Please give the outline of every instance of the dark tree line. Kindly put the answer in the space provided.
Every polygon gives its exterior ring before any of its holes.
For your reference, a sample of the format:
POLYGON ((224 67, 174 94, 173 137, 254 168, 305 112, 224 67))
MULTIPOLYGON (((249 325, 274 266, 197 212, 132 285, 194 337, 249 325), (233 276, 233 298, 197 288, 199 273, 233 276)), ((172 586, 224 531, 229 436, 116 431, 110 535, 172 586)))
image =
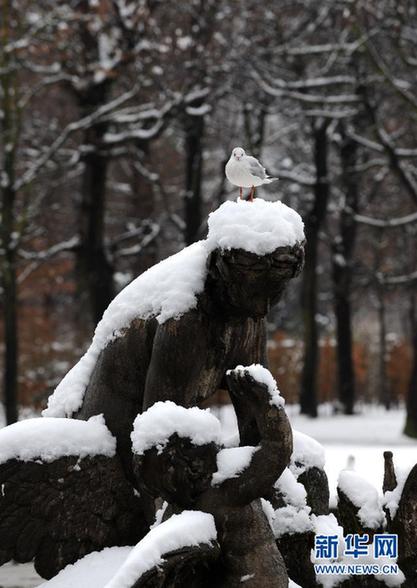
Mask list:
POLYGON ((392 404, 386 380, 386 338, 395 313, 387 301, 394 297, 409 327, 408 339, 413 352, 408 404, 407 434, 417 431, 415 309, 414 295, 416 266, 412 254, 415 238, 417 191, 416 100, 416 13, 410 3, 383 1, 374 9, 367 3, 299 2, 297 6, 267 2, 261 7, 249 0, 240 5, 226 0, 180 2, 174 7, 155 0, 141 2, 46 2, 36 8, 22 0, 3 0, 2 11, 0 80, 1 88, 1 271, 4 344, 3 391, 8 423, 17 419, 19 338, 18 319, 20 284, 43 264, 66 259, 74 263, 79 321, 91 330, 118 289, 117 275, 141 272, 153 262, 204 236, 206 214, 234 192, 224 181, 223 168, 231 147, 241 143, 268 166, 268 170, 281 179, 271 192, 299 210, 306 222, 306 265, 299 287, 301 304, 293 330, 304 338, 304 356, 300 387, 301 411, 315 417, 320 394, 318 379, 321 336, 325 330, 333 332, 336 339, 339 407, 347 414, 353 413, 356 399, 354 352, 358 314, 370 311, 379 329, 380 358, 379 385, 385 406, 392 404), (411 310, 403 311, 399 302, 406 300, 411 310), (407 234, 410 245, 402 247, 402 236, 407 234), (319 318, 323 314, 329 319, 325 328, 319 318), (57 226, 46 232, 46 220, 57 226), (52 212, 51 203, 63 213, 52 212))

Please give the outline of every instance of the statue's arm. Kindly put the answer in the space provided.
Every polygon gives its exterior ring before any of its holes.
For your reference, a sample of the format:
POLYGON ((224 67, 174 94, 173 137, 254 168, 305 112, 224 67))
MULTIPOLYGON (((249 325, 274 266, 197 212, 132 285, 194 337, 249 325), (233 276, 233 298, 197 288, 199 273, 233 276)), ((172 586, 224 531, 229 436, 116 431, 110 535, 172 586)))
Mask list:
MULTIPOLYGON (((241 504, 247 504, 253 500, 269 493, 271 488, 287 466, 291 457, 293 446, 291 426, 283 406, 278 406, 271 401, 271 396, 266 385, 254 379, 248 370, 234 370, 227 375, 227 379, 231 398, 237 412, 245 412, 252 415, 255 422, 259 438, 252 440, 257 447, 247 468, 237 477, 226 480, 221 487, 228 503, 241 504)), ((241 446, 246 443, 241 440, 241 446)))

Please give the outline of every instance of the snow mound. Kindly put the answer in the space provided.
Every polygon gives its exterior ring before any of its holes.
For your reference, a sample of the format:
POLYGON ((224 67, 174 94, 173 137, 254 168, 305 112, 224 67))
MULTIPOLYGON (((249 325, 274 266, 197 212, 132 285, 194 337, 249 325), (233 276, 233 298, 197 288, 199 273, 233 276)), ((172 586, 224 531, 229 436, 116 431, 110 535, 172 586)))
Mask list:
POLYGON ((133 547, 110 547, 98 552, 93 552, 87 555, 73 564, 68 565, 62 570, 52 579, 39 585, 38 588, 102 588, 114 575, 124 563, 133 547))
POLYGON ((221 428, 220 423, 216 417, 211 413, 209 409, 203 410, 197 407, 187 408, 177 405, 171 401, 160 402, 156 403, 143 413, 136 417, 131 435, 132 447, 136 454, 141 455, 150 448, 157 447, 159 451, 165 447, 170 437, 175 433, 182 438, 189 438, 194 445, 204 445, 212 442, 217 444, 220 442, 221 428))
POLYGON ((114 456, 116 448, 116 441, 106 426, 103 415, 92 416, 88 421, 69 419, 43 418, 28 419, 8 426, 0 430, 0 464, 12 459, 27 461, 41 459, 46 462, 51 462, 63 456, 77 456, 81 458, 97 455, 114 456))
POLYGON ((397 486, 391 491, 386 491, 383 497, 383 504, 389 511, 392 520, 395 517, 406 481, 411 471, 412 467, 406 468, 396 468, 396 472, 397 486))
POLYGON ((305 471, 313 467, 324 469, 325 459, 325 452, 323 446, 310 436, 293 429, 293 452, 291 457, 290 468, 296 478, 305 471))
POLYGON ((250 446, 242 446, 223 449, 217 453, 217 466, 218 470, 212 475, 212 485, 218 485, 228 479, 235 478, 249 466, 254 454, 258 449, 258 447, 250 446))
POLYGON ((256 381, 266 385, 270 396, 269 404, 279 408, 285 406, 285 399, 280 395, 280 391, 278 390, 276 382, 269 370, 259 364, 252 364, 249 366, 245 366, 239 365, 232 370, 229 370, 228 373, 235 372, 239 374, 249 373, 256 381))
POLYGON ((239 248, 261 255, 270 253, 280 246, 293 245, 304 240, 303 223, 298 213, 280 202, 268 202, 259 198, 252 202, 241 201, 235 202, 225 202, 209 216, 209 232, 206 240, 195 243, 155 265, 135 279, 118 294, 110 304, 96 328, 91 345, 85 354, 63 379, 48 400, 48 407, 43 411, 43 415, 49 417, 69 417, 81 407, 85 391, 100 353, 108 344, 122 333, 134 319, 149 319, 153 317, 161 324, 170 319, 176 319, 197 306, 198 296, 203 290, 207 272, 207 258, 215 248, 227 249, 239 248))
POLYGON ((271 253, 279 247, 286 246, 292 246, 304 240, 304 225, 299 213, 279 201, 274 202, 266 201, 257 197, 252 203, 241 199, 225 202, 215 211, 209 215, 208 224, 209 231, 207 240, 213 249, 217 247, 224 249, 243 249, 258 255, 263 255, 271 253))
POLYGON ((169 552, 191 546, 196 546, 200 544, 207 544, 216 540, 217 534, 213 516, 199 511, 185 511, 178 515, 175 515, 151 530, 133 549, 123 565, 109 582, 105 584, 105 588, 130 588, 145 573, 155 566, 163 564, 163 556, 169 552))
POLYGON ((281 475, 279 479, 275 482, 274 486, 281 494, 286 503, 286 504, 301 508, 306 506, 307 493, 303 484, 299 483, 289 468, 286 468, 281 475))
POLYGON ((274 488, 278 490, 286 503, 286 506, 276 509, 274 515, 272 522, 272 527, 275 537, 278 538, 285 534, 293 534, 311 531, 313 528, 312 522, 310 517, 311 509, 306 503, 307 494, 303 485, 297 481, 290 469, 286 468, 274 485, 274 488))
POLYGON ((339 475, 338 482, 338 487, 350 500, 355 506, 359 508, 358 517, 364 526, 371 529, 376 529, 381 527, 385 521, 385 517, 377 490, 367 481, 354 471, 348 470, 342 470, 339 475))
POLYGON ((275 511, 275 516, 272 525, 275 538, 279 538, 286 534, 294 534, 305 533, 313 530, 313 525, 310 516, 311 511, 310 507, 299 508, 288 504, 287 506, 279 508, 275 511))

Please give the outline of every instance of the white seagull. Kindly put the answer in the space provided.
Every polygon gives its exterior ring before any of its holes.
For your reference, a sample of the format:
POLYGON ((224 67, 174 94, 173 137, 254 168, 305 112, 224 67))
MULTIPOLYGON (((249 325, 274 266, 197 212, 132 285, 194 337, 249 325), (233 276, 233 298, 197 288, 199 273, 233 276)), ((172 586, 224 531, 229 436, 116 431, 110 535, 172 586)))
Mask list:
POLYGON ((240 187, 240 198, 243 198, 243 188, 251 188, 248 200, 253 201, 255 193, 255 188, 263 184, 268 184, 278 179, 267 175, 265 168, 261 164, 255 157, 247 155, 241 147, 235 147, 225 167, 226 178, 234 185, 240 187))

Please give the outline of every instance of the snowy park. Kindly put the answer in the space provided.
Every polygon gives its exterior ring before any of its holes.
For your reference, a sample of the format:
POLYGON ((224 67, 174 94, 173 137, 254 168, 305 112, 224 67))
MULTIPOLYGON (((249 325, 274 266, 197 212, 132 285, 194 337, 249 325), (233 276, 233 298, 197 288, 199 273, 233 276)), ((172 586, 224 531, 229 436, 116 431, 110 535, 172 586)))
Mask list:
POLYGON ((160 0, 0 0, 0 588, 417 588, 417 8, 406 0, 307 1, 160 0))

